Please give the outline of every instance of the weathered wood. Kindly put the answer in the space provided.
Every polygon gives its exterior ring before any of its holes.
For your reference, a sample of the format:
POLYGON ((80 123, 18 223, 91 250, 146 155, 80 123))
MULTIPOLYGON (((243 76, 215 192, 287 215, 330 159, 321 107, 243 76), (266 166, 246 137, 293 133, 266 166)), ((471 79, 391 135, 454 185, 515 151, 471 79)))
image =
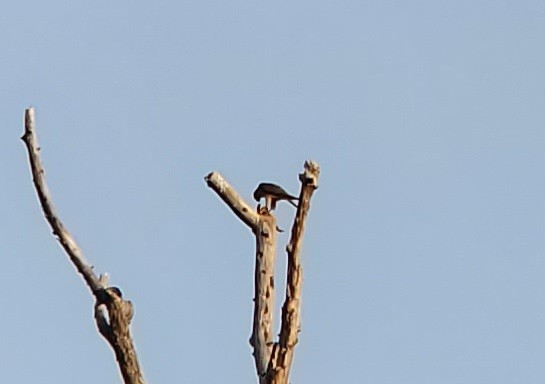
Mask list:
POLYGON ((107 274, 98 276, 94 273, 93 268, 85 259, 81 250, 70 233, 65 227, 57 215, 45 179, 45 172, 39 154, 40 149, 35 130, 35 113, 33 108, 27 108, 25 112, 25 130, 22 137, 27 149, 34 186, 45 217, 56 237, 76 269, 81 275, 95 297, 95 320, 100 333, 106 339, 113 349, 125 384, 145 384, 130 333, 130 324, 133 314, 133 307, 131 302, 122 299, 121 291, 117 288, 108 286, 107 274))
POLYGON ((273 342, 273 334, 274 290, 274 269, 276 250, 276 219, 271 215, 261 215, 250 206, 218 172, 212 172, 204 178, 207 183, 229 207, 253 232, 256 238, 256 258, 254 280, 254 311, 253 328, 250 343, 253 348, 253 354, 259 378, 265 377, 271 354, 273 342))
POLYGON ((312 194, 318 186, 319 168, 318 164, 307 160, 304 171, 299 177, 302 184, 296 216, 292 228, 290 241, 287 247, 288 260, 286 294, 282 310, 280 335, 277 342, 273 342, 274 282, 274 267, 276 255, 276 220, 271 211, 275 206, 271 203, 270 209, 258 206, 256 212, 242 199, 219 173, 213 172, 205 177, 207 183, 242 221, 251 228, 256 238, 256 259, 254 279, 254 310, 252 334, 250 338, 257 372, 260 384, 287 384, 295 346, 300 328, 300 307, 302 287, 302 269, 300 257, 304 228, 312 194))
POLYGON ((260 216, 258 230, 255 234, 256 238, 256 258, 254 280, 254 309, 252 334, 250 338, 250 343, 254 348, 253 354, 260 383, 264 384, 267 370, 272 353, 273 341, 274 289, 274 271, 276 255, 276 221, 274 216, 265 214, 260 216))
POLYGON ((255 232, 258 227, 259 216, 249 204, 245 202, 242 198, 230 185, 223 177, 222 175, 217 172, 212 172, 205 177, 206 184, 215 191, 218 195, 241 220, 255 232))
POLYGON ((40 149, 35 130, 35 117, 34 108, 30 108, 25 110, 25 131, 21 138, 24 142, 27 148, 33 181, 45 218, 52 228, 53 234, 58 240, 77 270, 82 276, 92 292, 106 288, 100 282, 98 277, 93 273, 93 268, 85 259, 81 250, 68 230, 66 230, 56 213, 48 188, 45 181, 45 171, 42 165, 39 154, 40 149))
POLYGON ((139 364, 132 338, 130 332, 130 325, 134 312, 132 301, 123 300, 121 293, 116 287, 111 287, 106 290, 108 297, 105 303, 108 312, 110 332, 111 337, 108 340, 114 352, 125 384, 144 384, 145 382, 139 364))
POLYGON ((285 300, 282 309, 282 318, 278 346, 274 364, 274 374, 270 384, 287 384, 295 347, 298 341, 298 334, 300 330, 301 308, 301 299, 303 276, 301 261, 301 250, 306 219, 310 206, 310 200, 314 191, 318 187, 319 167, 317 163, 308 160, 304 165, 305 169, 299 176, 302 185, 297 212, 292 228, 290 240, 286 248, 287 254, 287 275, 285 300))

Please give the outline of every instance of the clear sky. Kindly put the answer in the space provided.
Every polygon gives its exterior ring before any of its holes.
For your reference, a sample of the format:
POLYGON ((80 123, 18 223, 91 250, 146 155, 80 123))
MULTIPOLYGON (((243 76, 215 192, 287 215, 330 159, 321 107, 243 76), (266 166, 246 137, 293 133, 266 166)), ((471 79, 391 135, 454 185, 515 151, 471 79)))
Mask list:
MULTIPOLYGON (((148 383, 253 383, 257 380, 248 342, 251 328, 254 241, 251 233, 204 184, 204 175, 218 169, 247 200, 260 180, 277 182, 293 193, 299 193, 297 176, 307 158, 321 164, 320 187, 313 198, 304 245, 303 323, 291 376, 292 383, 455 384, 536 384, 545 382, 545 3, 541 0, 375 1, 286 1, 282 0, 182 1, 20 1, 5 2, 0 7, 0 170, 2 178, 0 237, 1 276, 0 379, 7 383, 119 383, 112 351, 94 329, 92 297, 55 241, 39 209, 21 136, 24 108, 34 105, 47 180, 60 216, 98 272, 109 272, 113 281, 135 305, 134 337, 148 383)), ((284 203, 277 208, 280 227, 290 227, 294 208, 284 203)), ((286 253, 279 252, 279 273, 281 277, 286 253)), ((282 251, 288 238, 279 236, 282 251)))

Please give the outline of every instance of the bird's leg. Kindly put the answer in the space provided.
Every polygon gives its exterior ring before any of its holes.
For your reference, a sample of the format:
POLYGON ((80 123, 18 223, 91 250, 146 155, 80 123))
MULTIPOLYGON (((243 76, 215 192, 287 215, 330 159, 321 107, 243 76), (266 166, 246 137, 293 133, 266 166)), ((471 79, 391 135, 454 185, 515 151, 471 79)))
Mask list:
POLYGON ((262 205, 258 203, 257 207, 256 211, 257 209, 258 214, 262 215, 264 214, 268 214, 269 212, 268 208, 265 206, 260 206, 262 205))
POLYGON ((271 195, 266 195, 265 198, 266 202, 266 206, 268 209, 270 211, 274 209, 273 204, 274 204, 273 199, 271 195))
POLYGON ((298 208, 298 205, 296 204, 291 200, 287 200, 291 205, 297 208, 298 208))

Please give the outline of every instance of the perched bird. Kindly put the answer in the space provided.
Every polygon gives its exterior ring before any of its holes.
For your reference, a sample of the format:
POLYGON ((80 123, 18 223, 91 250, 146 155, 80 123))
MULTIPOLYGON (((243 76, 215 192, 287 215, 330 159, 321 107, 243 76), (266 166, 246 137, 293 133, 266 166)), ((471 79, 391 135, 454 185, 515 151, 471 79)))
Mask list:
POLYGON ((277 201, 281 200, 285 200, 295 207, 298 207, 293 201, 299 199, 287 193, 284 189, 277 185, 272 183, 260 183, 254 193, 254 199, 259 202, 264 197, 266 201, 266 205, 270 211, 274 210, 276 206, 277 201))

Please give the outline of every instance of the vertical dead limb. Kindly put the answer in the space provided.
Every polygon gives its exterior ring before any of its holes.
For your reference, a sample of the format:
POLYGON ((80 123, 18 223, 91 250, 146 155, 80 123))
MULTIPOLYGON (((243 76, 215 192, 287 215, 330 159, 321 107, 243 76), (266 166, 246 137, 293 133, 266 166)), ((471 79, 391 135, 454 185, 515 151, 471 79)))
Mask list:
POLYGON ((93 268, 85 259, 81 250, 72 236, 64 226, 56 213, 45 179, 45 172, 40 159, 39 153, 40 149, 35 131, 34 108, 25 109, 25 131, 21 138, 25 143, 28 153, 33 182, 45 217, 56 237, 76 269, 82 276, 95 298, 95 318, 98 330, 109 343, 113 349, 125 384, 145 384, 139 364, 129 328, 133 313, 132 303, 123 299, 120 289, 113 287, 109 287, 107 275, 98 276, 94 273, 93 268))
POLYGON ((288 379, 295 346, 298 341, 298 335, 300 328, 300 320, 301 316, 300 311, 301 303, 302 281, 303 276, 300 255, 306 218, 310 207, 310 200, 314 190, 318 187, 319 167, 316 163, 308 161, 305 164, 305 169, 303 173, 298 176, 302 184, 299 199, 299 204, 291 233, 290 241, 286 248, 288 256, 287 263, 287 271, 286 294, 284 303, 282 309, 282 315, 281 326, 275 364, 275 376, 271 383, 278 384, 288 383, 288 379))
POLYGON ((212 172, 204 178, 207 183, 245 224, 249 226, 256 237, 256 254, 253 328, 250 343, 253 348, 253 354, 260 384, 287 384, 295 346, 298 340, 297 336, 300 329, 300 311, 302 280, 302 269, 300 258, 304 228, 312 194, 318 186, 319 165, 311 161, 306 161, 303 173, 299 175, 301 189, 296 216, 292 228, 290 241, 286 249, 288 254, 286 295, 282 310, 280 335, 277 342, 273 342, 274 278, 274 265, 276 254, 276 219, 267 208, 258 206, 258 212, 254 211, 236 192, 218 172, 212 172))
POLYGON ((250 343, 254 349, 253 353, 260 382, 266 377, 267 368, 271 359, 273 347, 273 335, 274 295, 274 271, 276 252, 276 221, 273 215, 261 215, 263 216, 259 223, 257 232, 254 232, 256 236, 256 261, 254 279, 254 316, 252 334, 250 339, 250 343))

